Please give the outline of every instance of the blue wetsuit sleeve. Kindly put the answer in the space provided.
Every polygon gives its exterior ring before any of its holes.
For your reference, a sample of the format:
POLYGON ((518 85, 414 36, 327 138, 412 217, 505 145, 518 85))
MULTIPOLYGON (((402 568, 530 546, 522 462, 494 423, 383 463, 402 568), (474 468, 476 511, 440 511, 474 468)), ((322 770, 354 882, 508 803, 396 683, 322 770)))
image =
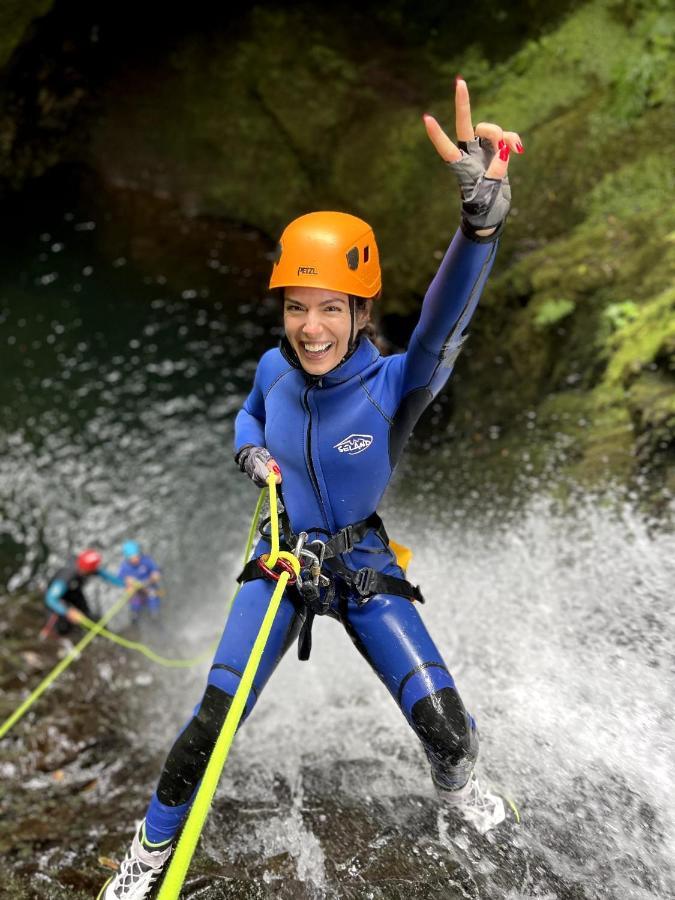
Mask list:
POLYGON ((49 609, 59 615, 66 615, 67 611, 67 606, 61 599, 66 590, 66 583, 61 580, 55 580, 49 587, 45 595, 45 603, 49 609))
POLYGON ((466 336, 466 330, 475 310, 494 260, 498 242, 480 243, 471 240, 458 230, 453 239, 438 270, 425 295, 420 319, 414 331, 404 360, 400 394, 400 400, 411 392, 420 389, 428 389, 430 396, 435 396, 449 376, 466 336))
POLYGON ((265 405, 260 383, 260 367, 259 365, 255 378, 253 387, 242 408, 237 415, 235 421, 235 428, 234 449, 236 454, 246 445, 265 447, 265 405))
POLYGON ((124 587, 125 584, 124 579, 102 568, 97 570, 96 574, 104 580, 109 583, 119 587, 124 587))
POLYGON ((466 336, 466 330, 476 307, 494 260, 498 242, 474 242, 458 231, 455 235, 436 275, 426 293, 420 318, 411 338, 407 352, 399 357, 392 357, 391 372, 399 371, 398 378, 392 379, 393 395, 393 408, 389 441, 389 458, 392 468, 397 464, 404 445, 421 414, 448 379, 466 336))

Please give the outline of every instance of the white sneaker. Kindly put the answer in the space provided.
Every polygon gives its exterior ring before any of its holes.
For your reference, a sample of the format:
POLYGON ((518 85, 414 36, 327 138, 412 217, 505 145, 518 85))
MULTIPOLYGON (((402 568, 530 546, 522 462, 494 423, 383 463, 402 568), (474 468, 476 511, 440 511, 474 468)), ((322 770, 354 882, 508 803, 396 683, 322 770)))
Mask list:
POLYGON ((174 845, 170 844, 163 850, 151 851, 146 848, 141 841, 141 837, 144 833, 144 820, 140 826, 133 840, 131 847, 124 858, 116 875, 104 885, 99 896, 99 900, 143 900, 149 896, 155 882, 161 873, 171 854, 174 845))
POLYGON ((484 834, 504 821, 506 814, 503 800, 500 796, 485 789, 480 783, 473 772, 463 787, 452 791, 437 787, 439 794, 446 805, 455 811, 480 833, 484 834))

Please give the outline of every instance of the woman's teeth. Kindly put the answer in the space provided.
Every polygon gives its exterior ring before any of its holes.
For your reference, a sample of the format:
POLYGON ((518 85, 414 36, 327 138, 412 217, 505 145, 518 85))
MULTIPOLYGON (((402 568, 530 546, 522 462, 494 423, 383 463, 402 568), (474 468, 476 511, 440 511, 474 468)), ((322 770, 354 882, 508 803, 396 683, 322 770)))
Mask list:
POLYGON ((331 342, 323 343, 308 343, 303 343, 303 348, 307 353, 314 354, 319 354, 324 352, 331 346, 331 342))

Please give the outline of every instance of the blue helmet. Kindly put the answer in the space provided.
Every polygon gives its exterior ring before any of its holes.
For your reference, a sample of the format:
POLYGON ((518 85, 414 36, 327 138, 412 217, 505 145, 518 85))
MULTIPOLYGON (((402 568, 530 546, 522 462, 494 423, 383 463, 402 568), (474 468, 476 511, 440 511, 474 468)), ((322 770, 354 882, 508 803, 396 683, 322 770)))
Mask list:
POLYGON ((138 543, 132 540, 129 540, 124 542, 122 550, 123 554, 126 559, 130 559, 141 555, 140 547, 138 543))

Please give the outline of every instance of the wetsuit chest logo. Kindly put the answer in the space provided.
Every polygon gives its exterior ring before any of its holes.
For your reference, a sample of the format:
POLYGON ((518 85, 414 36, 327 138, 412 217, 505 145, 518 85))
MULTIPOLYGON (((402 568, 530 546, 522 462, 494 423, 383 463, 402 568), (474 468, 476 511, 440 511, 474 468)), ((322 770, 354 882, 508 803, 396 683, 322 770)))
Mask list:
POLYGON ((352 434, 333 446, 340 453, 346 453, 350 455, 354 455, 362 452, 370 447, 373 441, 373 435, 352 434))

